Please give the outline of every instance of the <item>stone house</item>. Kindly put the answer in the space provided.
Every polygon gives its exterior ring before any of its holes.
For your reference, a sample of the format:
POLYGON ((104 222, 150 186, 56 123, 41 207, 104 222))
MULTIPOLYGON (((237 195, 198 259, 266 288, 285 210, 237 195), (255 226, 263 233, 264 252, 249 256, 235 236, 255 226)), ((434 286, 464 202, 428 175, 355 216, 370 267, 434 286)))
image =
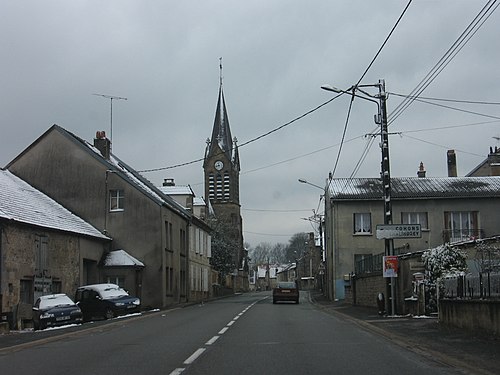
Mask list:
POLYGON ((54 293, 65 293, 73 298, 76 288, 84 283, 98 281, 97 268, 87 267, 84 272, 85 265, 98 263, 111 244, 111 239, 93 226, 10 172, 2 169, 0 173, 0 316, 9 322, 10 328, 22 328, 31 318, 31 309, 34 302, 39 296, 54 293))
POLYGON ((149 181, 111 152, 111 143, 104 132, 97 132, 93 145, 57 125, 53 125, 6 166, 10 171, 54 199, 113 239, 110 251, 122 250, 141 263, 123 264, 118 268, 102 262, 91 261, 83 263, 82 274, 85 275, 99 270, 99 281, 121 280, 131 293, 141 298, 143 306, 163 307, 188 300, 188 229, 191 222, 191 214, 182 206, 164 194, 149 181))

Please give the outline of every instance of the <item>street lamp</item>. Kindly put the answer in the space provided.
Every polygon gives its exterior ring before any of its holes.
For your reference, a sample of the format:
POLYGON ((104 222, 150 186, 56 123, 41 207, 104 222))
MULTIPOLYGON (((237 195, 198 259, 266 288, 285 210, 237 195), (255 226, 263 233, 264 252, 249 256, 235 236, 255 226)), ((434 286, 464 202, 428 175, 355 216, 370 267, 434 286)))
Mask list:
MULTIPOLYGON (((323 197, 325 198, 325 208, 324 213, 325 219, 326 221, 326 191, 327 187, 321 187, 318 185, 311 183, 304 179, 299 178, 298 181, 301 183, 309 185, 319 189, 323 191, 323 195, 320 195, 320 200, 322 196, 323 197)), ((320 214, 319 217, 319 229, 320 247, 322 254, 321 258, 323 262, 324 257, 323 257, 325 250, 323 244, 323 221, 320 214)), ((333 287, 333 297, 335 300, 335 284, 333 287)), ((323 279, 322 284, 323 286, 325 283, 323 279)), ((316 215, 316 214, 313 209, 313 213, 316 215)), ((329 284, 328 287, 329 289, 329 284)))
MULTIPOLYGON (((388 130, 386 105, 387 95, 385 91, 385 80, 379 80, 378 84, 360 85, 356 85, 346 90, 342 90, 329 85, 324 85, 320 87, 324 90, 342 94, 347 94, 376 103, 378 108, 378 112, 375 116, 375 123, 381 127, 381 146, 382 154, 381 173, 384 196, 384 224, 392 224, 391 180, 390 175, 389 148, 388 130), (379 91, 378 95, 371 95, 359 87, 377 87, 379 91), (357 90, 367 96, 356 94, 357 90)), ((395 279, 391 278, 391 286, 390 290, 391 298, 391 313, 395 314, 395 279)), ((385 238, 385 255, 394 255, 393 239, 385 238)))

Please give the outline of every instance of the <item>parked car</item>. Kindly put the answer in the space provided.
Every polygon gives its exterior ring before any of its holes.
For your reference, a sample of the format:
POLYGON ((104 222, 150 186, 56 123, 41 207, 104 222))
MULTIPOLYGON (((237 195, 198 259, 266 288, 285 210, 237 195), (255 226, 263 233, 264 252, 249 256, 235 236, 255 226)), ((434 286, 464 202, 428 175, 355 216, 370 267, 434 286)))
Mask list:
POLYGON ((292 302, 299 303, 299 290, 295 282, 278 282, 276 287, 273 290, 273 303, 275 304, 282 301, 292 302))
POLYGON ((39 297, 36 301, 32 309, 33 311, 33 319, 34 329, 46 329, 44 328, 71 324, 78 324, 82 323, 82 310, 65 294, 53 294, 39 297))
POLYGON ((75 297, 76 302, 83 312, 83 317, 85 321, 95 318, 99 318, 110 319, 116 316, 139 312, 141 307, 140 299, 129 295, 127 291, 115 284, 94 284, 92 285, 82 286, 77 289, 75 297))

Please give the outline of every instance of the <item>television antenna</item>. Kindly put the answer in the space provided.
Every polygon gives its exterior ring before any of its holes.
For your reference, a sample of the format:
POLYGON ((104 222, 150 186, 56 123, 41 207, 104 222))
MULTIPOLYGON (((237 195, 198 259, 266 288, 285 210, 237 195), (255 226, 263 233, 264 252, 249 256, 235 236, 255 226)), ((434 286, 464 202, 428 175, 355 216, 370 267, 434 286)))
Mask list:
POLYGON ((93 95, 102 97, 108 99, 110 99, 110 140, 112 144, 113 134, 113 100, 128 100, 127 98, 123 97, 108 95, 94 93, 93 95))

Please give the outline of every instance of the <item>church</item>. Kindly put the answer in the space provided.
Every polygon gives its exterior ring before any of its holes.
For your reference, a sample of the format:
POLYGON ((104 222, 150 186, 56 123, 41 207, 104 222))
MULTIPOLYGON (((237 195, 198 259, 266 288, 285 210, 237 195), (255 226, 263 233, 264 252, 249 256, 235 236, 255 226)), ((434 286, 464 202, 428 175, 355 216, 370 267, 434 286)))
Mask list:
POLYGON ((239 185, 240 163, 237 143, 237 139, 232 137, 227 113, 222 84, 222 65, 220 65, 221 73, 217 105, 214 123, 211 136, 207 141, 203 165, 204 173, 204 187, 205 199, 212 208, 217 219, 225 223, 225 227, 229 232, 229 236, 235 245, 232 254, 235 268, 230 277, 226 281, 226 285, 237 291, 248 291, 248 271, 246 251, 243 244, 243 229, 239 191, 239 185))

